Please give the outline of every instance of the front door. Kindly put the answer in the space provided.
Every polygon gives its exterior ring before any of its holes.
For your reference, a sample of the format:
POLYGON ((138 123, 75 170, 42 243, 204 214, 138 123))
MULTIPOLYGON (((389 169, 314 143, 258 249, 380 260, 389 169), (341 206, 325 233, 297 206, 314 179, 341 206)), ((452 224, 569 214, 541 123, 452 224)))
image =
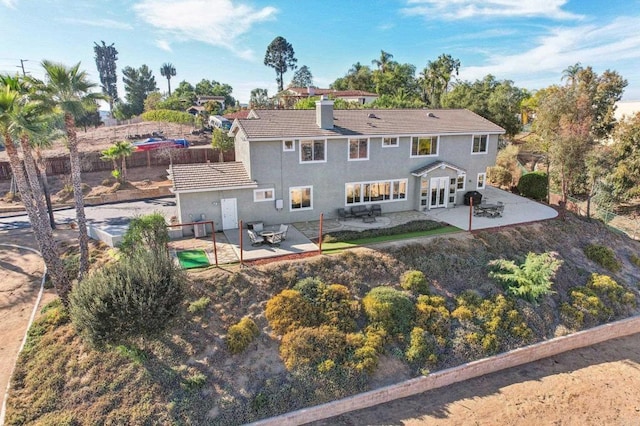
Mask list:
POLYGON ((430 178, 430 199, 429 208, 439 208, 447 206, 447 200, 449 185, 449 178, 445 177, 430 178))
POLYGON ((235 197, 230 199, 221 199, 222 226, 223 230, 232 229, 238 228, 237 207, 237 201, 235 197))

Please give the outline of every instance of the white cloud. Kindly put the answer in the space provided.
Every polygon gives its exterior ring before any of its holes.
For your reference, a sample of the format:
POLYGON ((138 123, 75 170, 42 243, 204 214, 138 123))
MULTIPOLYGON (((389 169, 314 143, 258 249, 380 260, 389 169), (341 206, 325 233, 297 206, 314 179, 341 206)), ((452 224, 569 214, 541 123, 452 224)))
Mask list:
POLYGON ((241 36, 248 33, 253 25, 259 22, 273 19, 278 10, 273 7, 265 7, 261 9, 254 9, 253 7, 228 0, 143 0, 132 7, 138 16, 167 36, 172 36, 182 41, 193 40, 228 49, 240 57, 246 59, 250 59, 254 56, 252 51, 238 46, 241 36))
MULTIPOLYGON (((637 30, 640 25, 640 17, 625 17, 618 18, 603 26, 585 25, 567 28, 568 27, 551 28, 548 34, 532 40, 534 45, 531 49, 514 54, 493 54, 489 56, 486 65, 461 68, 460 77, 466 80, 480 79, 489 73, 499 78, 507 78, 512 80, 537 82, 544 81, 544 76, 553 75, 555 79, 550 83, 559 82, 562 71, 569 66, 579 62, 584 66, 592 66, 605 69, 626 60, 640 60, 640 34, 637 30)), ((616 70, 624 75, 623 70, 616 70)))
POLYGON ((107 28, 112 29, 125 30, 129 30, 133 29, 132 25, 127 23, 109 19, 102 19, 92 20, 84 19, 68 18, 64 18, 60 20, 67 23, 85 25, 90 26, 107 28))
POLYGON ((4 4, 7 7, 11 8, 15 8, 15 6, 17 2, 17 0, 0 0, 0 3, 4 4))
POLYGON ((172 49, 169 42, 167 40, 161 39, 159 39, 155 41, 156 46, 163 50, 168 52, 172 52, 172 49))
POLYGON ((569 0, 407 0, 407 7, 401 9, 403 13, 413 16, 422 16, 428 19, 444 19, 455 20, 482 17, 489 18, 494 17, 498 18, 511 17, 539 17, 555 19, 581 19, 580 15, 573 14, 561 9, 569 0))

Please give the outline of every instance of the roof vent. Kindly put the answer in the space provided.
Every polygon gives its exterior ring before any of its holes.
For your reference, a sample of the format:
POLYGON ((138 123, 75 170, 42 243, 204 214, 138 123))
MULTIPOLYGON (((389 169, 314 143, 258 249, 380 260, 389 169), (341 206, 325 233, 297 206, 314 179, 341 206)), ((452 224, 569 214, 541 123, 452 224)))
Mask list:
POLYGON ((368 118, 372 118, 374 119, 378 117, 373 113, 369 113, 368 116, 368 118))
POLYGON ((432 112, 430 112, 426 115, 429 117, 434 118, 436 117, 434 113, 432 112))

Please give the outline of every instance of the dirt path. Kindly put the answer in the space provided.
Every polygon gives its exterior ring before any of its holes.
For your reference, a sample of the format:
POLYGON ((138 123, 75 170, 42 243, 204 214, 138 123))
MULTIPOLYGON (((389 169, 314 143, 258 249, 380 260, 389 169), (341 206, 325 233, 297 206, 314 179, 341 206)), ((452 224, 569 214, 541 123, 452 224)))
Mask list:
POLYGON ((4 401, 6 389, 30 318, 39 293, 44 267, 43 263, 39 255, 30 251, 9 246, 8 244, 23 245, 30 237, 20 238, 7 238, 5 233, 0 240, 0 377, 0 404, 4 401))
POLYGON ((390 403, 320 422, 315 425, 519 425, 640 425, 640 333, 549 358, 534 363, 478 378, 390 403))

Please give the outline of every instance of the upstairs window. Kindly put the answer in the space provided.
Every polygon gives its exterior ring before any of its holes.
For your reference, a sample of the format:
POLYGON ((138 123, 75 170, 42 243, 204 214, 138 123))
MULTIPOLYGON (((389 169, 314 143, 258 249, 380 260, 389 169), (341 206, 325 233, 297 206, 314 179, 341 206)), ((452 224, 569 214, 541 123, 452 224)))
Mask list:
POLYGON ((473 136, 473 142, 472 153, 487 153, 488 140, 488 136, 486 135, 477 135, 473 136))
POLYGON ((433 156, 437 155, 438 151, 438 136, 418 136, 412 138, 411 155, 412 157, 425 156, 433 156))
POLYGON ((283 140, 283 151, 295 151, 295 144, 294 140, 283 140))
POLYGON ((358 138, 356 139, 349 139, 349 160, 368 160, 369 152, 368 154, 369 148, 368 150, 369 143, 368 139, 364 138, 358 138))
POLYGON ((300 162, 326 162, 326 140, 300 140, 300 162))

